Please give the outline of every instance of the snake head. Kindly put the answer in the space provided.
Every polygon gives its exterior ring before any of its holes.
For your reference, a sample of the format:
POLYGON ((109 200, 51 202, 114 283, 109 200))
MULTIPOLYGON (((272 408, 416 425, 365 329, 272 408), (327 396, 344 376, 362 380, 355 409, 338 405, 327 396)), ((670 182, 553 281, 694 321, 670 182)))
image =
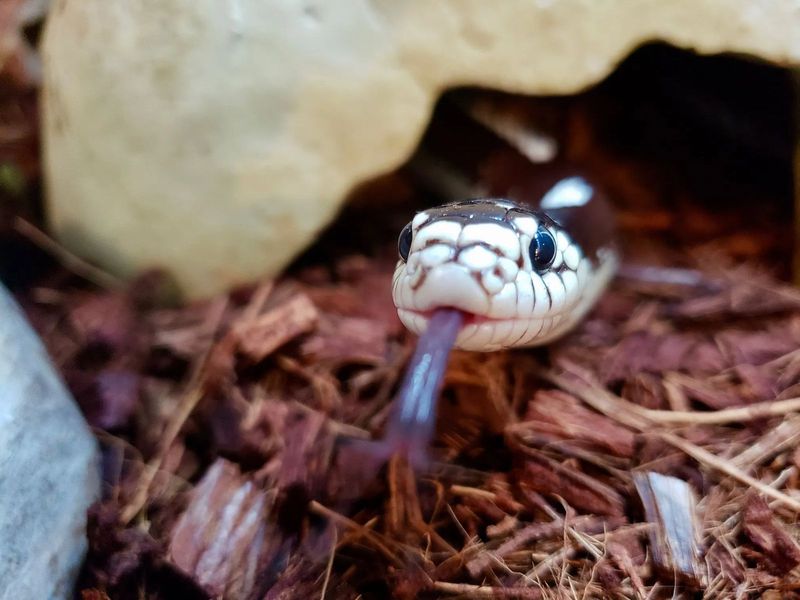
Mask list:
POLYGON ((429 318, 437 308, 455 308, 465 313, 465 321, 455 343, 456 347, 467 350, 488 351, 511 347, 544 344, 567 332, 591 306, 613 273, 616 263, 611 253, 601 254, 601 261, 588 258, 568 232, 546 214, 503 199, 481 199, 452 203, 420 212, 402 231, 398 242, 399 260, 393 277, 393 297, 401 322, 417 335, 426 330, 429 318))

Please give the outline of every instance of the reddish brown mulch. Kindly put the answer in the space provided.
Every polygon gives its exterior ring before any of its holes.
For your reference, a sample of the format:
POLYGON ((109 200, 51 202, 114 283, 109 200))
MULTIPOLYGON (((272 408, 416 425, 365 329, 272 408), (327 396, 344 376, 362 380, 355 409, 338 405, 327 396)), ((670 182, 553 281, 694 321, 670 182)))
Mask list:
POLYGON ((720 597, 777 590, 787 598, 798 585, 798 488, 800 293, 752 267, 707 264, 701 269, 660 272, 661 281, 621 278, 577 332, 547 349, 486 354, 455 353, 447 376, 433 471, 417 478, 396 460, 383 469, 349 441, 378 436, 414 340, 403 332, 390 305, 390 262, 351 256, 340 259, 332 271, 313 265, 275 284, 265 284, 188 307, 166 308, 158 302, 159 275, 148 275, 123 292, 92 292, 34 288, 24 303, 97 434, 104 452, 105 497, 90 513, 90 554, 80 583, 85 598, 220 596, 235 598, 396 597, 670 597, 674 590, 700 589, 720 597), (696 540, 695 550, 669 547, 668 510, 696 540), (649 485, 653 472, 673 476, 671 492, 649 485), (692 283, 662 283, 675 275, 692 283))
MULTIPOLYGON (((2 205, 0 241, 16 260, 6 274, 97 435, 103 455, 104 497, 89 513, 89 551, 76 594, 86 600, 113 598, 545 598, 798 597, 800 485, 800 294, 771 272, 785 273, 790 229, 783 213, 706 205, 611 158, 593 157, 623 199, 619 213, 627 260, 623 275, 575 333, 546 349, 453 355, 442 400, 433 469, 416 477, 399 460, 380 466, 355 442, 379 436, 414 341, 401 327, 391 305, 389 280, 393 265, 391 233, 365 255, 352 252, 334 227, 332 253, 320 246, 283 278, 188 306, 170 305, 170 284, 159 273, 147 274, 123 290, 89 286, 84 278, 107 285, 113 281, 67 255, 28 225, 36 216, 19 203, 2 205), (46 269, 40 246, 57 255, 70 269, 46 269)), ((18 61, 11 64, 11 99, 0 105, 7 127, 0 149, 12 157, 23 181, 36 182, 35 117, 30 110, 31 84, 20 74, 18 61)), ((376 228, 396 230, 380 204, 366 205, 348 225, 364 235, 376 228)))

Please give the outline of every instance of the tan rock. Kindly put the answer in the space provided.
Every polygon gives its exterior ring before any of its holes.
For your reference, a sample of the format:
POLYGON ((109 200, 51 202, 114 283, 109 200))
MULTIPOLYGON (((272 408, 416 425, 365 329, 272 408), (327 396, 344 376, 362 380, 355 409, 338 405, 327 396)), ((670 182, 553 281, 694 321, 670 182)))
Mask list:
POLYGON ((143 2, 116 0, 56 1, 44 37, 46 166, 50 220, 57 235, 72 249, 125 276, 155 264, 171 268, 190 295, 204 295, 254 277, 278 273, 329 222, 354 184, 402 164, 414 148, 437 97, 449 86, 474 85, 533 94, 574 92, 604 77, 622 57, 644 41, 659 39, 707 53, 731 50, 790 65, 800 62, 800 3, 788 0, 506 0, 500 4, 474 0, 331 3, 254 0, 166 0, 143 2))

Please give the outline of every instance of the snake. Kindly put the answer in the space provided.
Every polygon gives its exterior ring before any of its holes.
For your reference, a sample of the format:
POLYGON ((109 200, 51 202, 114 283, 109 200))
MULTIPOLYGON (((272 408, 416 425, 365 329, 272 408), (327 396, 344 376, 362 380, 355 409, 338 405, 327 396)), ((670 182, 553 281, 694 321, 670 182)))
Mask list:
POLYGON ((574 329, 601 298, 620 265, 613 209, 589 172, 562 156, 540 165, 539 156, 528 153, 535 132, 524 122, 498 123, 496 116, 514 114, 508 111, 490 114, 459 105, 442 109, 432 121, 410 170, 422 186, 441 198, 467 198, 417 212, 399 233, 397 248, 399 256, 392 279, 392 296, 400 321, 419 337, 380 441, 371 446, 373 455, 383 459, 400 453, 418 469, 430 464, 429 450, 435 435, 437 405, 451 349, 484 352, 549 344, 574 329))
POLYGON ((401 231, 398 240, 399 257, 392 280, 392 296, 399 318, 406 328, 419 335, 426 331, 432 315, 439 309, 457 309, 464 317, 453 346, 463 350, 483 352, 548 344, 572 330, 595 304, 613 277, 619 264, 619 252, 614 241, 611 212, 602 196, 585 177, 574 175, 559 179, 540 199, 536 207, 501 197, 478 198, 453 202, 418 212, 401 231))

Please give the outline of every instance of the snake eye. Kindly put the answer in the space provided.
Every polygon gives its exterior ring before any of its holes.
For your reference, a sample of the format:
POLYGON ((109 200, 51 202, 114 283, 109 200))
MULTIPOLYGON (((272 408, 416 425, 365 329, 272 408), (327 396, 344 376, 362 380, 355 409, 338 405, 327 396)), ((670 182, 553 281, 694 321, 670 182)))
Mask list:
POLYGON ((552 234, 545 229, 540 228, 535 234, 529 247, 529 253, 532 265, 538 273, 546 270, 553 264, 556 254, 556 243, 552 234))
POLYGON ((411 222, 404 227, 399 236, 398 241, 398 253, 403 261, 407 261, 411 247, 413 234, 412 231, 411 222))

